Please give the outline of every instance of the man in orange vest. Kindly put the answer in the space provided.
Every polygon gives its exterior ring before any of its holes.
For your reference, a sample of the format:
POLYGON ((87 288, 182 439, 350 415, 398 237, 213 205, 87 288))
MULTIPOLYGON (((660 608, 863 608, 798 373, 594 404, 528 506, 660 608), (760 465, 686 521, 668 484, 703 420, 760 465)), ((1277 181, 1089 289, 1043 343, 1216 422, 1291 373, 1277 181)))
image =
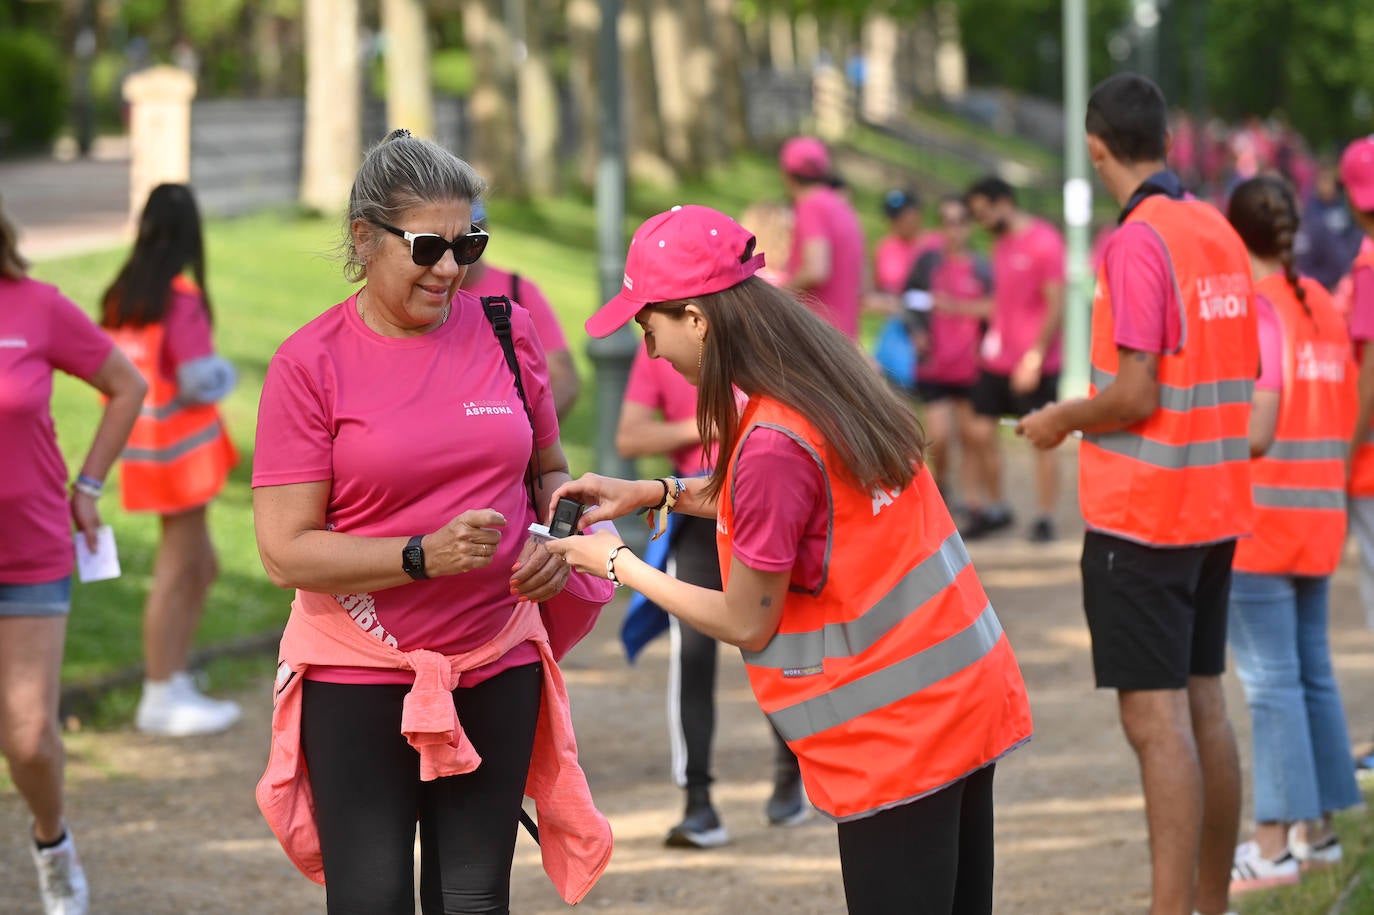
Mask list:
POLYGON ((1136 74, 1119 74, 1098 85, 1088 103, 1086 121, 1090 157, 1106 188, 1123 206, 1120 226, 1106 246, 1093 307, 1090 397, 1053 404, 1022 419, 1017 431, 1041 449, 1055 447, 1074 429, 1085 433, 1080 453, 1080 501, 1087 528, 1082 562, 1084 599, 1098 687, 1118 689, 1121 724, 1141 766, 1151 850, 1153 915, 1224 913, 1239 821, 1239 770, 1235 739, 1226 713, 1220 679, 1224 668, 1230 571, 1236 541, 1253 527, 1247 428, 1258 361, 1256 312, 1247 250, 1220 212, 1188 195, 1164 163, 1168 140, 1166 103, 1157 85, 1136 74))

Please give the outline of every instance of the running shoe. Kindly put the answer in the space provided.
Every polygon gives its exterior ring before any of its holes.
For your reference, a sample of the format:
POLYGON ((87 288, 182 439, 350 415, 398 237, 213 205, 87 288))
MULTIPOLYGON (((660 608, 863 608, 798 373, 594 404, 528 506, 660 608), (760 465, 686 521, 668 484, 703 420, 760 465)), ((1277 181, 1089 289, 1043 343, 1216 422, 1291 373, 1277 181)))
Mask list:
POLYGON ((219 733, 226 730, 238 721, 242 711, 236 702, 209 698, 200 692, 190 674, 183 671, 175 674, 164 684, 146 685, 136 711, 135 722, 137 729, 145 734, 180 737, 219 733))
POLYGON ((664 844, 669 847, 706 849, 720 847, 731 840, 707 794, 689 791, 687 808, 683 819, 668 832, 664 844))
POLYGON ((87 915, 89 911, 89 888, 69 828, 61 842, 51 848, 39 848, 32 838, 29 843, 31 854, 39 875, 40 891, 45 915, 87 915))
POLYGON ((1234 895, 1298 883, 1301 878, 1299 862, 1287 848, 1276 858, 1270 859, 1263 857, 1256 842, 1248 841, 1237 848, 1231 875, 1230 893, 1234 895))
POLYGON ((1309 843, 1298 839, 1298 829, 1296 825, 1290 828, 1288 836, 1289 850, 1298 861, 1302 870, 1320 869, 1340 864, 1343 860, 1343 849, 1338 835, 1334 832, 1316 843, 1309 843))
POLYGON ((770 825, 783 827, 797 825, 809 819, 811 812, 811 807, 805 795, 799 771, 780 767, 775 779, 773 791, 765 806, 765 813, 770 825))
POLYGON ((975 540, 1012 525, 1014 521, 1011 511, 1004 506, 998 506, 993 508, 971 511, 969 521, 960 530, 961 538, 967 541, 975 540))
POLYGON ((1056 533, 1054 525, 1051 519, 1047 517, 1042 517, 1034 522, 1028 533, 1028 540, 1033 543, 1046 543, 1053 542, 1056 538, 1056 533))

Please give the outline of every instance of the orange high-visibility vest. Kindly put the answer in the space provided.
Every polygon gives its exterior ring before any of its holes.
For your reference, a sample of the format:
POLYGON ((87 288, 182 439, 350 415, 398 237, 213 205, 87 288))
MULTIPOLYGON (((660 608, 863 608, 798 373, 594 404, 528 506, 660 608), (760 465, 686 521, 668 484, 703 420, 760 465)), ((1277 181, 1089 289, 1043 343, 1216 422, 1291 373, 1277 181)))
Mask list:
POLYGON ((238 462, 237 452, 214 405, 183 404, 178 401, 176 379, 164 376, 159 366, 165 330, 160 323, 106 329, 109 334, 135 365, 148 383, 148 393, 121 457, 121 494, 124 510, 174 514, 207 504, 222 488, 230 471, 238 462))
MULTIPOLYGON (((1011 648, 931 476, 924 466, 906 490, 866 492, 834 473, 840 461, 811 424, 793 410, 766 399, 753 398, 742 415, 740 447, 757 427, 780 429, 812 454, 826 477, 831 522, 822 584, 814 593, 790 589, 776 634, 761 652, 742 652, 754 694, 770 721, 798 757, 806 792, 814 806, 838 821, 855 819, 926 796, 996 761, 1032 736, 1032 723, 1025 686, 1011 648)), ((732 491, 740 451, 736 450, 719 499, 717 537, 724 581, 728 585, 734 523, 732 491)))
MULTIPOLYGON (((1080 505, 1086 523, 1093 530, 1153 546, 1189 546, 1218 542, 1248 534, 1254 525, 1249 466, 1248 423, 1254 382, 1258 372, 1258 335, 1248 254, 1238 236, 1216 209, 1199 201, 1154 196, 1144 199, 1127 219, 1146 222, 1160 237, 1167 252, 1181 310, 1180 349, 1159 357, 1159 407, 1146 419, 1113 433, 1085 433, 1080 451, 1080 505)), ((1092 319, 1091 396, 1114 381, 1119 364, 1112 309, 1104 268, 1099 272, 1092 319)))
MULTIPOLYGON (((1363 498, 1374 497, 1374 424, 1364 431, 1364 438, 1354 457, 1349 488, 1349 493, 1352 497, 1363 498)), ((1361 268, 1374 269, 1374 246, 1367 239, 1351 267, 1351 275, 1361 268)), ((1365 346, 1374 346, 1374 341, 1365 342, 1365 346)))
POLYGON ((1255 515, 1254 535, 1237 542, 1233 568, 1252 573, 1312 576, 1329 576, 1338 566, 1346 531, 1345 460, 1357 412, 1356 374, 1345 324, 1324 288, 1312 279, 1299 280, 1305 293, 1306 311, 1282 274, 1273 274, 1257 283, 1255 290, 1272 304, 1283 331, 1283 383, 1276 435, 1266 454, 1253 460, 1251 468, 1255 515))

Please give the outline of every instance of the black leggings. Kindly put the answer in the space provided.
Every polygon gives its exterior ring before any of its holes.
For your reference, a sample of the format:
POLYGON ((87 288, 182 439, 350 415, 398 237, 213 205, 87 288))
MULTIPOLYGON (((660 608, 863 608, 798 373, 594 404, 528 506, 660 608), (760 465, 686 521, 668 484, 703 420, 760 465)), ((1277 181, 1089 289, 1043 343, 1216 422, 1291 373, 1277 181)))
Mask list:
POLYGON ((839 824, 838 833, 843 880, 849 915, 991 915, 993 902, 993 766, 988 766, 930 796, 865 818, 839 824))
MULTIPOLYGON (((671 660, 669 682, 670 728, 674 730, 671 749, 673 774, 680 787, 703 788, 712 783, 711 760, 715 723, 715 699, 718 641, 674 617, 672 624, 677 627, 674 656, 671 660), (671 721, 675 710, 677 722, 671 721)), ((718 591, 722 588, 714 519, 680 516, 673 549, 676 577, 683 582, 718 591)), ((779 771, 797 771, 796 757, 774 731, 776 765, 779 771)))
POLYGON ((313 794, 322 849, 329 915, 384 915, 414 912, 414 845, 418 818, 421 849, 421 904, 424 915, 509 913, 510 877, 519 816, 531 755, 542 690, 542 665, 532 664, 509 669, 476 686, 454 690, 455 705, 464 730, 483 762, 473 773, 421 782, 418 755, 399 733, 406 685, 345 685, 305 680, 302 689, 302 747, 313 794))

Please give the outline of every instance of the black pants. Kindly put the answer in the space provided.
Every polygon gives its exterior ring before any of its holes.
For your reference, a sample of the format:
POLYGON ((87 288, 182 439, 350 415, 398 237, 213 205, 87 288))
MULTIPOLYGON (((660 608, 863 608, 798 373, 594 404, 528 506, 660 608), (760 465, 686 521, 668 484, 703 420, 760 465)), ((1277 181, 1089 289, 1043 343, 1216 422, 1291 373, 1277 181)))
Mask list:
MULTIPOLYGON (((674 644, 669 673, 669 710, 673 775, 679 785, 688 788, 706 787, 712 782, 711 757, 715 723, 715 689, 717 670, 718 641, 673 617, 674 644)), ((716 590, 722 587, 713 519, 683 516, 679 519, 673 551, 676 578, 687 583, 716 590)), ((796 757, 775 732, 777 766, 782 769, 796 770, 796 757)))
POLYGON ((865 818, 839 824, 838 835, 843 879, 849 915, 991 915, 993 900, 993 766, 989 766, 930 796, 865 818))
POLYGON ((418 756, 399 733, 405 685, 346 685, 307 681, 303 685, 302 746, 316 808, 330 915, 385 915, 414 912, 414 845, 418 818, 421 849, 421 902, 424 915, 509 913, 510 877, 519 816, 541 700, 542 668, 536 663, 509 669, 474 687, 455 689, 454 700, 462 726, 483 762, 473 773, 421 782, 418 756))

